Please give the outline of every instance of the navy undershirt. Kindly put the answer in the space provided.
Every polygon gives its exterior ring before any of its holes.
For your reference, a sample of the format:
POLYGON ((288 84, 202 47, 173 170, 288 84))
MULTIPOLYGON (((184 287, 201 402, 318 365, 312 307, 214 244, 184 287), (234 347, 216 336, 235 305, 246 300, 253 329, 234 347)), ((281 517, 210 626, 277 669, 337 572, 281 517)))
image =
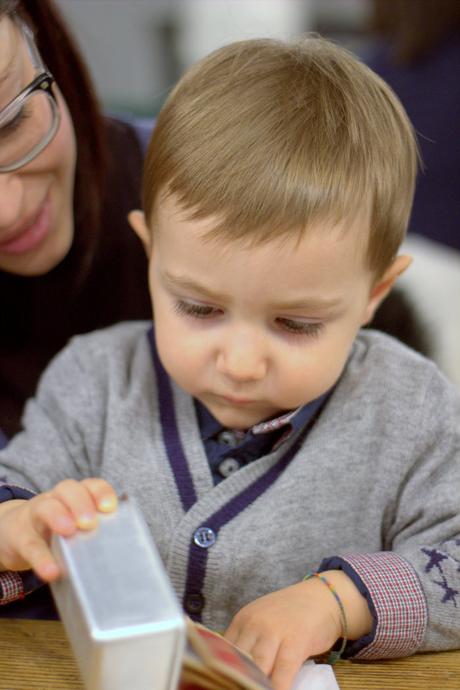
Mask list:
POLYGON ((291 415, 284 413, 281 418, 276 418, 282 422, 279 428, 260 431, 260 424, 245 431, 236 431, 227 429, 221 425, 201 402, 194 400, 201 437, 210 466, 214 482, 217 484, 239 468, 273 451, 293 435, 302 430, 312 422, 329 395, 330 391, 301 407, 291 415), (282 417, 287 417, 286 421, 282 421, 282 417))

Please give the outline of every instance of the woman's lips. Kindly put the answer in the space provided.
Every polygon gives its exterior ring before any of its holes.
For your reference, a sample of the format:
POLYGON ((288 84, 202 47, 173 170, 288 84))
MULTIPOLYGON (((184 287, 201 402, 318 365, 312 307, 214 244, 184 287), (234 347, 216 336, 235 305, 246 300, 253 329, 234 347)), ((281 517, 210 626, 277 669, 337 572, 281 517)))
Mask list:
POLYGON ((48 195, 35 217, 25 228, 21 229, 15 237, 4 242, 0 242, 0 253, 5 254, 14 255, 24 253, 35 249, 43 240, 47 235, 51 226, 51 202, 48 195))

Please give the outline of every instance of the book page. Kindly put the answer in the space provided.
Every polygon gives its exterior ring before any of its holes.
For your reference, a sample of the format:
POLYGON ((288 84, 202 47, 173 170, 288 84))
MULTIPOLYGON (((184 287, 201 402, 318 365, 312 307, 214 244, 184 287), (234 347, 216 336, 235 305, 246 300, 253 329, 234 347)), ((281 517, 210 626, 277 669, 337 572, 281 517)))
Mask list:
MULTIPOLYGON (((180 686, 180 690, 272 690, 271 682, 248 655, 226 640, 220 635, 200 625, 195 624, 191 621, 187 621, 187 646, 184 659, 180 686)), ((295 680, 292 690, 339 690, 331 665, 319 664, 310 659, 300 670, 295 680)))

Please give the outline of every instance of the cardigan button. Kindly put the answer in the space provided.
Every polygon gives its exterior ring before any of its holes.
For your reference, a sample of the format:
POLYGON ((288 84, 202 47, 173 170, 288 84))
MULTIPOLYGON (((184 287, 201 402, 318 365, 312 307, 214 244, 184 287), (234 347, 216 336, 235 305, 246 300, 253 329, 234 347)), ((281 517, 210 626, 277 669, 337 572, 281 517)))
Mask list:
POLYGON ((227 445, 231 447, 235 447, 239 442, 239 440, 236 433, 233 431, 227 429, 220 432, 217 437, 218 442, 227 445))
POLYGON ((206 549, 210 547, 215 543, 217 538, 215 533, 212 529, 208 527, 203 526, 198 528, 195 532, 193 536, 193 540, 195 544, 201 548, 205 548, 206 549))
POLYGON ((240 468, 240 464, 237 459, 232 457, 228 457, 221 462, 218 467, 218 470, 222 477, 226 478, 236 471, 240 468))
POLYGON ((203 609, 205 604, 205 600, 201 593, 197 592, 190 592, 185 595, 184 600, 184 608, 187 613, 191 615, 196 615, 201 613, 203 609))

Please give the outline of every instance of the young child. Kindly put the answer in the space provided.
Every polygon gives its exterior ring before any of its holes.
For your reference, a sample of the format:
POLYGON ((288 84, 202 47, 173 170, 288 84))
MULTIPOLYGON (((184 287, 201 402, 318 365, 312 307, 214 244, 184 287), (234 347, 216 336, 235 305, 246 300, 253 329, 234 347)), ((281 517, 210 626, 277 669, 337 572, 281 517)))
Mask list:
POLYGON ((304 659, 333 648, 357 659, 383 658, 460 646, 460 404, 458 394, 432 363, 387 336, 362 329, 411 259, 397 254, 410 214, 417 160, 415 136, 400 104, 385 83, 347 52, 317 37, 291 45, 269 40, 242 41, 220 49, 194 66, 173 90, 158 119, 146 160, 143 210, 131 213, 131 224, 147 248, 154 323, 128 323, 74 339, 50 365, 24 415, 24 429, 0 456, 0 474, 6 482, 0 493, 0 554, 4 602, 30 590, 30 568, 45 582, 60 576, 48 546, 51 532, 67 535, 96 525, 98 511, 114 510, 118 491, 126 491, 139 501, 185 612, 225 635, 253 656, 279 690, 287 690, 304 659))

